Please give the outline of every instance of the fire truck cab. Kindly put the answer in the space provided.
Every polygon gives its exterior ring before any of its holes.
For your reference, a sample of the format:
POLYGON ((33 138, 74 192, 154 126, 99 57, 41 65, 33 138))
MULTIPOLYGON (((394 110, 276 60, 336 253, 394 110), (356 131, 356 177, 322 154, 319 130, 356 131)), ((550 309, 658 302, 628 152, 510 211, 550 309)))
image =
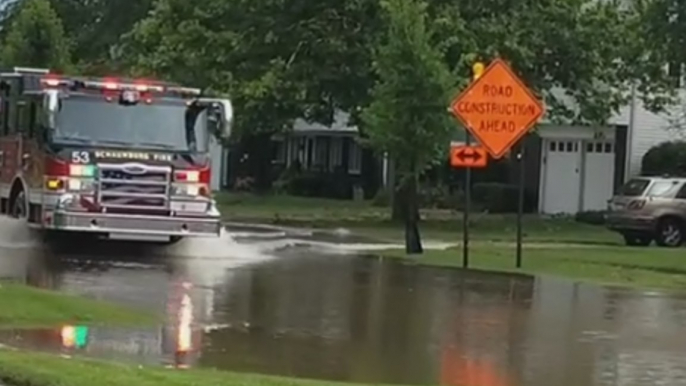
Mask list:
POLYGON ((58 76, 41 69, 15 68, 0 72, 0 212, 25 221, 30 226, 48 231, 67 232, 86 232, 99 237, 139 237, 175 241, 187 236, 219 236, 221 227, 220 214, 211 193, 209 143, 210 134, 222 139, 230 137, 233 112, 230 100, 201 97, 200 90, 164 82, 123 79, 58 76))

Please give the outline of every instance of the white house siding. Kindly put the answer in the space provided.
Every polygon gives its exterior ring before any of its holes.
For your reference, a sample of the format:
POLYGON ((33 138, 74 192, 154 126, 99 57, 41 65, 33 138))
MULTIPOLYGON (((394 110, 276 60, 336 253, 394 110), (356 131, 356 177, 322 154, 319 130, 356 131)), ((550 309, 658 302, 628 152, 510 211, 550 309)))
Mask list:
MULTIPOLYGON (((674 107, 665 112, 658 115, 647 110, 641 100, 637 96, 633 108, 633 120, 632 117, 632 105, 622 108, 620 112, 609 122, 618 125, 626 125, 628 129, 627 134, 627 140, 629 143, 627 147, 627 157, 626 178, 641 174, 641 165, 642 159, 646 152, 652 147, 662 142, 678 138, 684 134, 686 130, 678 131, 673 119, 684 113, 681 108, 674 107)), ((682 97, 686 96, 685 92, 682 97)))
MULTIPOLYGON (((645 153, 652 147, 662 142, 677 138, 681 135, 686 136, 686 120, 683 119, 686 109, 674 107, 661 114, 655 114, 647 110, 638 95, 633 102, 623 108, 609 120, 609 126, 627 126, 627 160, 625 170, 625 178, 641 174, 641 161, 645 153), (685 128, 680 132, 674 128, 674 117, 682 116, 681 124, 685 128)), ((578 106, 571 97, 565 95, 563 89, 555 89, 550 92, 574 110, 578 106)), ((547 113, 541 120, 542 124, 549 123, 547 113)), ((681 93, 681 99, 686 101, 686 89, 681 93)))

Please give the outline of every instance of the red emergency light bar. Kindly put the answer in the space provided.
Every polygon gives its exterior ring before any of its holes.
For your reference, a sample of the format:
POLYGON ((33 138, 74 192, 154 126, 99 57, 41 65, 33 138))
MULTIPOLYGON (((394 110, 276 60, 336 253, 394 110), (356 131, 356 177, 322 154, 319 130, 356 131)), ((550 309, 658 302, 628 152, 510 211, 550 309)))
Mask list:
POLYGON ((41 83, 48 88, 56 88, 64 86, 73 86, 77 85, 85 88, 112 91, 122 91, 127 90, 143 92, 157 92, 162 93, 167 92, 177 94, 183 96, 196 96, 201 94, 201 89, 175 86, 167 87, 140 82, 128 83, 119 82, 114 79, 104 79, 101 81, 94 81, 90 80, 82 81, 78 81, 50 76, 41 79, 41 83))
POLYGON ((127 90, 134 91, 149 92, 153 91, 158 92, 164 92, 165 88, 161 86, 156 85, 152 85, 137 83, 124 83, 118 82, 114 80, 106 80, 102 81, 84 81, 82 86, 86 88, 97 89, 103 89, 113 91, 122 91, 127 90))

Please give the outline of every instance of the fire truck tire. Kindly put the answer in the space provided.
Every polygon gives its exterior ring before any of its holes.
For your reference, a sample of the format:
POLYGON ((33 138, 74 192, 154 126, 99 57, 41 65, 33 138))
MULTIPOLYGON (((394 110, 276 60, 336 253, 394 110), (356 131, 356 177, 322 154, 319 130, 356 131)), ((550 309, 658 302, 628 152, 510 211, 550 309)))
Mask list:
POLYGON ((26 202, 26 194, 22 188, 14 197, 12 201, 10 213, 12 217, 20 219, 26 219, 28 212, 26 202))

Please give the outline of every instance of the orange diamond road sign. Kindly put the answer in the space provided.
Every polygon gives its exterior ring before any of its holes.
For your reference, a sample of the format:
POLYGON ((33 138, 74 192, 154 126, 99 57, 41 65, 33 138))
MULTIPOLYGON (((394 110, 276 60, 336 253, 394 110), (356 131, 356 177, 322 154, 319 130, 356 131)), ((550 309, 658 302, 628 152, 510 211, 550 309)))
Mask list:
POLYGON ((487 166, 488 156, 487 150, 480 146, 453 146, 451 149, 450 161, 451 159, 451 166, 457 168, 461 167, 482 168, 487 166))
POLYGON ((539 119, 543 115, 544 109, 541 103, 516 75, 507 64, 500 59, 496 59, 490 64, 479 78, 473 82, 452 102, 451 109, 455 116, 460 119, 473 136, 486 148, 493 158, 502 158, 518 140, 522 138, 539 119))

